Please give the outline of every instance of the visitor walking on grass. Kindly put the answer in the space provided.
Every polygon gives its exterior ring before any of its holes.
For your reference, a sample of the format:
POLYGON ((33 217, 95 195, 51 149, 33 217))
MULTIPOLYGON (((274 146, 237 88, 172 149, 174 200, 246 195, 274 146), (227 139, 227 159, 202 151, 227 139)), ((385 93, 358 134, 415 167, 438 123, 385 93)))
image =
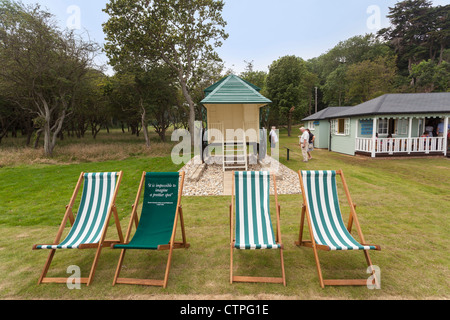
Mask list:
POLYGON ((302 152, 303 158, 303 162, 308 162, 309 158, 308 159, 309 141, 309 134, 307 130, 303 127, 301 127, 300 130, 302 134, 300 138, 300 144, 302 152))

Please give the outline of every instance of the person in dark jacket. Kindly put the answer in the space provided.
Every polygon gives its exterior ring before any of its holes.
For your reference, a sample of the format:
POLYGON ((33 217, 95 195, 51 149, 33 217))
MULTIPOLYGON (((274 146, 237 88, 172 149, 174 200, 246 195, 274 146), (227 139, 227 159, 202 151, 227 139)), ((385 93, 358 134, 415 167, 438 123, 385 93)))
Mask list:
POLYGON ((309 146, 307 154, 308 154, 308 159, 311 160, 312 158, 311 152, 315 149, 314 148, 315 135, 311 133, 310 129, 305 129, 308 131, 309 135, 309 146))

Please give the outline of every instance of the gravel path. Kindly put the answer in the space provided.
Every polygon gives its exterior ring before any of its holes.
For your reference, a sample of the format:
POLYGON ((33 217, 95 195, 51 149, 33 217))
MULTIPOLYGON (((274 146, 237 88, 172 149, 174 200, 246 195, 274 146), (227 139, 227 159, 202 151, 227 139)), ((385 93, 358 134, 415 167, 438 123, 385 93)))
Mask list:
MULTIPOLYGON (((197 181, 190 179, 194 173, 198 169, 198 165, 196 165, 194 159, 193 159, 183 167, 180 171, 185 171, 186 175, 183 196, 221 196, 229 194, 229 190, 224 190, 224 174, 222 166, 217 164, 207 165, 200 177, 201 178, 197 181)), ((269 171, 272 163, 275 167, 278 165, 278 171, 274 171, 277 177, 277 186, 278 194, 301 194, 298 174, 272 158, 268 157, 264 165, 261 164, 249 165, 248 171, 269 171)), ((273 181, 271 181, 271 194, 273 194, 273 181)), ((230 170, 226 172, 230 175, 230 170)))

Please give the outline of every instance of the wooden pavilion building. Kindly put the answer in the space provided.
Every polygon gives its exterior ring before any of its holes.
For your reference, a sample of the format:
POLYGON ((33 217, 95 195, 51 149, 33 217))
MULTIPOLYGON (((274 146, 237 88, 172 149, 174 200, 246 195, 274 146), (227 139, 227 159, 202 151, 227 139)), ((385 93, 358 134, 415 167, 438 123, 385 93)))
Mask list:
POLYGON ((247 171, 248 165, 248 154, 251 146, 255 155, 266 150, 267 131, 261 135, 261 109, 272 102, 260 93, 261 89, 237 76, 230 75, 204 90, 205 98, 200 102, 207 109, 207 142, 204 148, 218 147, 222 152, 223 167, 224 171, 228 169, 237 170, 242 169, 247 171))

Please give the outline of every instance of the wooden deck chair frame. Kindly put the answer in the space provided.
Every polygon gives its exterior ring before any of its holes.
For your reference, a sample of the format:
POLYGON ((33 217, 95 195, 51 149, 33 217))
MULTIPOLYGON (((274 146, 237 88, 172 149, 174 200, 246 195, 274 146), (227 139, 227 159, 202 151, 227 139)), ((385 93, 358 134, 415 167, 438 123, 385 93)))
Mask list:
MULTIPOLYGON (((172 234, 170 242, 168 245, 160 245, 157 250, 160 251, 165 251, 169 250, 168 258, 165 272, 165 276, 163 280, 147 279, 143 279, 121 278, 119 277, 127 249, 121 249, 121 253, 113 281, 113 287, 117 284, 143 285, 146 286, 160 286, 164 288, 167 287, 172 258, 173 250, 183 248, 187 249, 191 246, 186 241, 183 213, 181 203, 183 191, 185 175, 185 172, 181 172, 180 175, 181 179, 179 189, 177 206, 172 234), (180 221, 182 236, 182 242, 176 242, 175 240, 178 222, 178 218, 180 221)), ((125 244, 129 243, 134 223, 137 230, 139 223, 139 219, 137 210, 143 187, 145 182, 146 172, 143 172, 137 195, 134 203, 132 206, 132 211, 125 239, 125 244)))
MULTIPOLYGON (((122 178, 123 171, 116 173, 117 179, 114 193, 108 210, 104 229, 103 229, 99 243, 95 244, 81 244, 78 249, 96 249, 96 252, 93 263, 91 267, 90 273, 88 278, 80 278, 80 283, 85 284, 88 286, 92 283, 101 252, 103 247, 109 247, 114 243, 123 243, 124 240, 115 202, 122 178), (119 238, 119 240, 105 240, 109 223, 112 215, 114 216, 115 223, 119 238)), ((59 244, 68 220, 69 220, 71 227, 73 227, 75 220, 72 210, 79 192, 84 180, 85 173, 83 171, 80 176, 70 201, 66 207, 66 211, 53 244, 54 246, 59 244)), ((44 283, 67 283, 67 278, 55 278, 47 277, 47 274, 55 254, 58 249, 51 249, 38 282, 38 285, 44 283)), ((37 250, 38 244, 33 246, 33 250, 37 250)))
MULTIPOLYGON (((300 226, 299 239, 294 243, 298 246, 305 246, 313 249, 320 285, 323 289, 326 286, 368 286, 368 279, 333 279, 327 280, 323 278, 322 272, 318 255, 318 250, 327 251, 331 251, 329 247, 327 246, 316 244, 313 234, 311 217, 307 204, 306 206, 307 200, 305 194, 305 188, 302 177, 302 172, 301 169, 298 173, 302 192, 303 201, 300 226), (303 240, 303 233, 305 217, 306 215, 311 240, 303 240)), ((356 209, 356 205, 352 200, 345 178, 343 171, 341 170, 335 172, 340 176, 342 181, 343 186, 350 208, 350 214, 347 229, 351 234, 353 223, 355 226, 362 245, 367 246, 375 246, 377 251, 381 250, 380 246, 366 244, 357 216, 356 209)), ((368 250, 362 250, 371 274, 372 285, 379 286, 379 279, 377 279, 375 270, 372 263, 368 250)))
POLYGON ((286 287, 286 281, 283 252, 284 248, 282 242, 281 235, 280 220, 280 216, 281 208, 278 201, 278 196, 276 178, 274 174, 271 174, 271 177, 274 184, 274 191, 276 210, 276 244, 280 246, 280 256, 282 277, 262 277, 240 276, 234 276, 234 259, 233 254, 235 249, 235 242, 236 242, 234 226, 235 212, 235 170, 232 173, 232 190, 231 203, 229 207, 230 221, 230 285, 234 282, 261 283, 273 283, 282 284, 286 287))

